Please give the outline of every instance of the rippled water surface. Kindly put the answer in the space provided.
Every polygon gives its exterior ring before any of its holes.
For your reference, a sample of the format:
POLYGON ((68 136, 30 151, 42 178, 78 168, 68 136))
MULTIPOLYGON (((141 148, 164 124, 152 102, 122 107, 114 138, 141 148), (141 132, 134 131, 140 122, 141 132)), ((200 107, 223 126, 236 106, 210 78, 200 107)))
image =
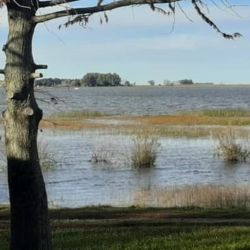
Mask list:
MULTIPOLYGON (((132 139, 128 136, 102 134, 101 132, 92 133, 88 132, 59 132, 45 131, 39 134, 40 145, 45 146, 57 163, 54 170, 44 172, 50 203, 52 205, 75 207, 79 206, 104 204, 121 205, 133 204, 140 191, 176 186, 181 186, 197 184, 218 184, 222 185, 233 184, 248 184, 250 173, 249 164, 226 165, 223 161, 214 156, 215 144, 211 139, 177 139, 165 138, 160 140, 161 145, 158 150, 158 156, 155 168, 138 170, 131 168, 129 159, 131 153, 132 139), (91 161, 92 154, 101 154, 108 159, 108 163, 98 164, 91 161)), ((37 95, 46 114, 63 110, 96 110, 120 115, 124 114, 139 115, 167 114, 182 110, 191 110, 209 108, 250 108, 250 87, 209 87, 144 88, 140 87, 122 88, 83 88, 78 90, 62 88, 54 89, 39 89, 37 95), (58 104, 48 104, 55 95, 58 104)), ((8 202, 6 169, 2 167, 0 171, 0 203, 8 202)), ((4 103, 1 103, 1 108, 4 109, 4 103)), ((6 164, 1 162, 2 166, 6 164)))
MULTIPOLYGON (((45 115, 54 112, 69 110, 88 110, 99 111, 119 115, 127 114, 134 115, 148 115, 167 114, 185 110, 194 110, 216 108, 250 108, 250 86, 222 86, 203 86, 175 87, 103 87, 81 88, 77 89, 71 88, 36 88, 36 95, 40 105, 44 110, 45 115)), ((4 110, 4 91, 0 88, 0 108, 4 110)))

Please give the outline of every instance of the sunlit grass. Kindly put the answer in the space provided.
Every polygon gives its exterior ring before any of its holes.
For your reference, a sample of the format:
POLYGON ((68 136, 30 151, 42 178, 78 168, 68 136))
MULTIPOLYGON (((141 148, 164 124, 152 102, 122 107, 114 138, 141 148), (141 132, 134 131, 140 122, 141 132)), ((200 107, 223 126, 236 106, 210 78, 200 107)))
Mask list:
POLYGON ((164 137, 184 137, 191 138, 206 137, 228 126, 236 126, 240 128, 246 133, 247 129, 243 127, 250 125, 250 112, 246 109, 215 109, 213 110, 206 110, 183 112, 169 115, 147 116, 113 116, 97 111, 78 111, 62 112, 56 113, 44 119, 41 123, 41 128, 48 128, 72 131, 87 129, 90 130, 112 130, 112 134, 114 132, 123 134, 130 133, 132 131, 144 129, 150 130, 152 134, 164 137))
POLYGON ((138 206, 142 206, 145 207, 149 206, 162 207, 179 207, 190 208, 194 207, 207 208, 218 208, 222 209, 227 208, 250 208, 250 186, 236 186, 232 185, 228 186, 212 185, 198 185, 190 186, 167 188, 154 188, 150 191, 146 190, 139 191, 135 194, 133 203, 138 206))
POLYGON ((245 249, 249 249, 250 245, 250 237, 249 239, 250 228, 242 226, 235 227, 231 226, 221 226, 179 225, 171 225, 167 226, 153 226, 149 227, 145 226, 125 227, 107 228, 91 229, 83 230, 79 228, 78 229, 58 230, 54 232, 53 243, 55 249, 86 249, 104 250, 108 249, 115 250, 121 249, 132 250, 146 249, 151 250, 161 250, 165 249, 172 250, 181 250, 185 249, 196 250, 212 250, 245 249))

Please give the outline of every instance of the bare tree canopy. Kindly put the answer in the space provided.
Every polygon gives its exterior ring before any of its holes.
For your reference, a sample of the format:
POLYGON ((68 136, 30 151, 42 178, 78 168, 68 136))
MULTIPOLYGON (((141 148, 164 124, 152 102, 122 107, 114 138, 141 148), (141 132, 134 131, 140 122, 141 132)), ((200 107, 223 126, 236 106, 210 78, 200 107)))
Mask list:
POLYGON ((224 1, 220 0, 147 0, 112 0, 107 1, 101 0, 92 1, 74 0, 42 0, 38 1, 34 0, 0 0, 0 4, 3 5, 9 3, 16 5, 16 7, 22 8, 27 11, 32 9, 35 7, 36 10, 41 9, 46 9, 49 11, 42 11, 46 14, 37 14, 33 17, 33 21, 37 24, 64 17, 68 17, 68 21, 64 25, 67 27, 76 23, 84 25, 88 23, 90 17, 96 13, 103 13, 103 19, 100 20, 108 22, 108 12, 120 8, 131 6, 135 6, 148 5, 152 10, 164 15, 175 15, 176 10, 178 9, 189 19, 188 14, 182 4, 191 4, 193 8, 203 21, 218 32, 225 38, 229 39, 233 39, 241 36, 241 34, 237 32, 231 34, 224 32, 210 16, 209 10, 212 5, 219 9, 228 10, 237 14, 236 7, 240 5, 231 0, 224 1), (59 6, 64 7, 64 10, 55 11, 50 7, 57 7, 59 6))
MULTIPOLYGON (((153 11, 157 11, 161 14, 168 15, 175 15, 176 9, 178 8, 186 15, 184 8, 182 8, 181 3, 190 2, 197 13, 206 23, 218 32, 224 37, 230 39, 242 36, 237 32, 232 34, 228 34, 222 31, 212 19, 208 17, 209 2, 218 7, 219 8, 221 4, 223 8, 232 9, 236 6, 228 1, 215 1, 193 0, 185 1, 187 0, 126 0, 108 1, 98 0, 96 4, 92 6, 82 7, 78 8, 70 7, 62 11, 58 11, 47 14, 35 16, 34 21, 37 23, 45 22, 54 19, 62 17, 69 16, 69 20, 65 24, 65 26, 71 25, 76 23, 80 23, 87 24, 90 16, 96 13, 100 12, 104 12, 104 18, 106 22, 108 19, 106 12, 119 8, 130 6, 148 5, 153 11)), ((77 2, 80 0, 52 0, 48 1, 40 1, 38 7, 43 8, 60 5, 66 3, 77 2)))

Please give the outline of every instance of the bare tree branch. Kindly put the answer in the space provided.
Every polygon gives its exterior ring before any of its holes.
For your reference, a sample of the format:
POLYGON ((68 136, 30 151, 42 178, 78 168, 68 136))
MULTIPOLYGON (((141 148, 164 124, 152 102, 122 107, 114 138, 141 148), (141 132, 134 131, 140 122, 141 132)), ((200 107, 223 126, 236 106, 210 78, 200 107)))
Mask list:
POLYGON ((84 15, 89 15, 100 12, 108 11, 119 8, 129 6, 139 5, 150 4, 150 5, 155 4, 161 4, 172 3, 180 1, 184 1, 182 0, 120 0, 118 1, 117 1, 102 5, 97 5, 92 7, 80 8, 74 8, 70 9, 47 14, 34 17, 34 22, 36 23, 40 23, 45 22, 50 20, 67 16, 84 15))

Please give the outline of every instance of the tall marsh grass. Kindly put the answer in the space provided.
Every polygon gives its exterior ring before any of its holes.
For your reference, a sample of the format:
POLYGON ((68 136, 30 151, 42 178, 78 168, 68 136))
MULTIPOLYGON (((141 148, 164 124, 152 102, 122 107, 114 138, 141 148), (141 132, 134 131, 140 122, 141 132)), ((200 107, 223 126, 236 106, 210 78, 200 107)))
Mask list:
POLYGON ((216 150, 216 155, 219 157, 223 158, 225 161, 230 162, 246 162, 250 157, 250 150, 249 141, 245 139, 246 140, 239 139, 239 136, 235 129, 230 128, 226 128, 220 133, 214 134, 214 138, 218 141, 218 144, 216 150))
POLYGON ((213 208, 230 208, 234 207, 249 208, 250 206, 250 186, 227 186, 207 185, 202 186, 188 186, 180 188, 157 189, 141 191, 136 193, 134 200, 135 205, 143 206, 172 207, 190 207, 213 208))
POLYGON ((154 166, 156 161, 158 148, 160 145, 157 136, 153 135, 146 131, 141 131, 143 132, 139 132, 134 136, 131 151, 131 162, 133 167, 138 168, 149 168, 154 166))

